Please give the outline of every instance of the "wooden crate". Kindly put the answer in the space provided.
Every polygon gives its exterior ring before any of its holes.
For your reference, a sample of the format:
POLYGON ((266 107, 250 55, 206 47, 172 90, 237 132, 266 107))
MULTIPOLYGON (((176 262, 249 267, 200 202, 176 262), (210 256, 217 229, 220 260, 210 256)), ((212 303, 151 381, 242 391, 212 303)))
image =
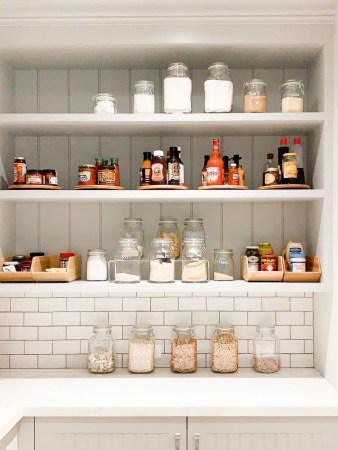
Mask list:
POLYGON ((250 272, 248 268, 248 261, 246 255, 241 255, 241 278, 246 281, 255 282, 280 282, 283 280, 284 270, 284 261, 282 256, 278 256, 278 264, 277 271, 266 271, 250 272))
POLYGON ((319 282, 321 277, 321 268, 320 261, 319 257, 316 256, 312 257, 306 257, 306 272, 302 273, 298 273, 290 272, 289 270, 285 269, 284 273, 283 282, 307 282, 305 283, 314 282, 319 282))
POLYGON ((33 278, 32 272, 3 272, 2 269, 4 262, 9 261, 13 261, 13 257, 9 257, 5 256, 6 257, 0 257, 0 282, 30 282, 34 281, 33 278))
POLYGON ((66 272, 58 273, 53 273, 44 271, 48 268, 56 267, 60 267, 60 255, 52 255, 50 256, 46 256, 34 258, 31 271, 33 276, 33 280, 37 282, 70 282, 81 278, 81 256, 79 255, 71 256, 69 259, 67 270, 66 272))

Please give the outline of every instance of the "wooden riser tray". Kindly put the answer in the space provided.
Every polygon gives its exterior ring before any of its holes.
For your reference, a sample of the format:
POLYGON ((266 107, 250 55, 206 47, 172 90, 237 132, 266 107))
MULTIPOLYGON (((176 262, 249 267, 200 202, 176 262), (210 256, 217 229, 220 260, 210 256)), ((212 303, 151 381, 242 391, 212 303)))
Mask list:
POLYGON ((248 261, 246 255, 241 255, 241 278, 245 280, 251 282, 280 282, 283 280, 284 270, 284 260, 282 256, 278 256, 278 270, 269 272, 268 271, 264 271, 250 272, 248 266, 248 261))
MULTIPOLYGON (((302 282, 306 283, 315 282, 319 282, 321 277, 321 270, 320 259, 317 257, 306 257, 306 272, 302 273, 297 273, 291 272, 285 268, 285 270, 283 278, 283 282, 302 282)), ((285 264, 286 266, 286 261, 285 264)))
POLYGON ((289 184, 284 185, 280 184, 281 185, 262 186, 257 187, 258 190, 265 190, 292 189, 310 189, 312 188, 308 185, 304 184, 289 184))
POLYGON ((120 186, 101 185, 77 185, 72 188, 75 190, 124 190, 124 187, 120 186))
POLYGON ((11 190, 55 190, 62 190, 62 188, 61 186, 43 185, 29 185, 24 184, 20 185, 10 185, 8 189, 11 190))
POLYGON ((0 257, 0 282, 32 282, 34 281, 33 277, 32 272, 3 272, 2 269, 3 265, 5 261, 12 261, 14 257, 0 257))
POLYGON ((137 189, 140 190, 188 190, 188 187, 186 186, 174 185, 149 185, 145 186, 138 186, 137 189))
POLYGON ((212 185, 208 186, 199 186, 198 189, 201 190, 246 190, 250 189, 246 186, 227 185, 212 185))

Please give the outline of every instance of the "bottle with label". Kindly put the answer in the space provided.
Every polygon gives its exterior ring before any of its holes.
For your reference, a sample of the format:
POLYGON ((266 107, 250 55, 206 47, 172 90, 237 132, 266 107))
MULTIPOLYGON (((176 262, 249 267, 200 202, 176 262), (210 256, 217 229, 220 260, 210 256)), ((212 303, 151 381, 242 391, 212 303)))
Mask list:
POLYGON ((168 170, 169 164, 170 154, 170 150, 167 150, 166 155, 166 182, 168 185, 169 174, 168 170))
POLYGON ((305 184, 305 176, 303 164, 303 147, 301 144, 301 139, 299 138, 294 138, 294 144, 291 150, 294 153, 296 153, 298 169, 298 183, 301 184, 305 184))
POLYGON ((231 185, 239 185, 239 170, 236 164, 237 163, 231 163, 229 173, 228 180, 228 184, 231 185))
POLYGON ((224 163, 220 155, 219 144, 219 139, 213 139, 213 147, 210 158, 207 163, 207 185, 224 185, 224 163))
POLYGON ((180 186, 184 186, 185 184, 185 171, 184 164, 181 158, 181 147, 177 147, 179 155, 180 173, 180 180, 179 184, 180 186))
POLYGON ((168 184, 171 185, 179 185, 180 183, 180 162, 179 155, 177 147, 170 147, 170 155, 168 163, 168 184))
POLYGON ((151 169, 150 184, 153 185, 165 185, 167 184, 166 173, 167 175, 166 164, 166 159, 164 158, 164 154, 162 150, 155 150, 152 157, 151 162, 151 169))
POLYGON ((266 186, 277 185, 279 180, 279 173, 277 165, 274 161, 274 156, 272 153, 268 153, 270 154, 267 154, 267 161, 264 165, 263 170, 263 186, 266 186))
POLYGON ((143 160, 140 167, 140 186, 143 186, 150 185, 151 162, 151 152, 143 152, 143 160))
POLYGON ((279 183, 282 184, 282 170, 283 156, 284 154, 289 152, 289 148, 287 144, 288 144, 287 138, 281 138, 280 141, 280 145, 278 148, 278 156, 279 176, 279 183))
POLYGON ((228 181, 229 167, 229 160, 230 160, 228 156, 223 156, 224 168, 224 184, 227 185, 228 185, 228 181))
POLYGON ((26 183, 26 176, 27 170, 26 157, 16 156, 14 159, 14 169, 13 184, 17 185, 26 183))
POLYGON ((281 183, 284 184, 297 184, 298 182, 298 175, 297 158, 295 153, 286 153, 283 155, 282 170, 282 179, 281 183))
POLYGON ((235 154, 232 159, 233 159, 234 163, 235 163, 238 170, 238 178, 239 182, 238 185, 241 186, 245 186, 245 172, 242 166, 239 162, 242 158, 237 154, 235 154))
POLYGON ((115 168, 115 186, 120 186, 120 175, 119 162, 119 158, 111 158, 111 166, 114 166, 115 168))
POLYGON ((202 171, 202 186, 206 186, 207 184, 207 164, 210 158, 210 156, 208 155, 204 155, 204 165, 202 171))

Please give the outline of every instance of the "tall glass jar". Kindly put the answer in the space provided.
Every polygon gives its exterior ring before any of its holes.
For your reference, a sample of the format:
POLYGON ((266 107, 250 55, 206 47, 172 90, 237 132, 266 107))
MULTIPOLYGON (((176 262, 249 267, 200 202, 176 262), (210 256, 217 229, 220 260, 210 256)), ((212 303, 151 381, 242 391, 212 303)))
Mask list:
POLYGON ((176 325, 174 328, 174 334, 173 338, 171 342, 171 369, 173 372, 184 373, 189 373, 197 371, 197 340, 194 332, 194 328, 190 325, 176 325))
POLYGON ((238 341, 234 333, 234 327, 231 325, 218 325, 216 328, 211 341, 212 346, 211 353, 211 368, 214 372, 223 373, 229 373, 237 371, 238 367, 238 341))
POLYGON ((108 93, 100 93, 92 97, 92 100, 95 104, 94 109, 94 113, 97 114, 105 113, 116 114, 117 112, 117 103, 115 97, 108 93))
POLYGON ((205 112, 209 113, 213 112, 218 113, 231 111, 233 98, 233 83, 231 79, 228 66, 221 62, 216 62, 209 66, 209 73, 208 77, 204 83, 205 99, 205 112))
POLYGON ((141 259, 138 247, 138 243, 137 239, 129 238, 121 238, 118 243, 118 248, 115 254, 115 282, 122 283, 135 283, 141 281, 141 259))
POLYGON ((96 249, 98 250, 88 250, 87 265, 87 281, 103 281, 107 280, 108 273, 107 268, 107 263, 106 250, 96 249))
POLYGON ((94 332, 93 336, 89 339, 88 346, 88 370, 92 373, 100 373, 100 374, 113 372, 115 368, 115 361, 114 340, 111 334, 112 326, 110 325, 105 325, 103 326, 94 326, 94 332))
POLYGON ((266 373, 273 373, 279 371, 280 367, 280 361, 279 338, 275 334, 275 325, 266 325, 268 326, 258 325, 257 328, 257 334, 253 342, 253 367, 257 372, 266 373))
POLYGON ((279 88, 281 92, 281 111, 285 113, 292 112, 304 112, 304 84, 302 80, 291 79, 283 83, 279 88))
POLYGON ((234 281, 234 266, 233 253, 232 249, 215 249, 214 252, 214 277, 213 277, 215 281, 234 281))
POLYGON ((155 111, 154 83, 153 81, 141 80, 136 83, 134 87, 134 113, 154 113, 155 111))
POLYGON ((199 218, 196 219, 192 218, 186 218, 184 222, 184 228, 182 234, 182 241, 183 243, 185 239, 197 238, 202 239, 205 241, 205 231, 203 225, 203 219, 199 218))
POLYGON ((152 250, 149 255, 150 263, 150 274, 149 281, 157 283, 167 283, 175 281, 175 253, 173 245, 172 240, 168 238, 156 238, 152 240, 152 250))
POLYGON ((188 68, 185 64, 180 62, 171 64, 168 68, 168 73, 164 81, 164 113, 191 113, 191 101, 192 83, 189 77, 188 68))
POLYGON ((128 370, 133 373, 151 373, 154 369, 155 340, 152 325, 144 325, 136 324, 133 328, 129 342, 128 351, 128 370))
POLYGON ((125 218, 124 221, 123 235, 122 237, 128 238, 132 238, 137 239, 140 256, 143 257, 144 255, 144 245, 145 247, 144 236, 143 223, 142 218, 125 218))
POLYGON ((203 239, 193 238, 191 239, 185 239, 183 248, 182 257, 182 282, 208 282, 208 263, 206 253, 205 241, 203 239))
POLYGON ((252 80, 245 82, 243 86, 244 88, 244 113, 262 113, 266 112, 267 106, 267 86, 266 82, 260 79, 252 79, 252 80))
POLYGON ((161 238, 168 238, 172 240, 175 253, 175 259, 179 258, 180 254, 180 233, 178 227, 178 220, 174 218, 172 219, 161 219, 158 223, 159 227, 156 234, 156 237, 161 238))

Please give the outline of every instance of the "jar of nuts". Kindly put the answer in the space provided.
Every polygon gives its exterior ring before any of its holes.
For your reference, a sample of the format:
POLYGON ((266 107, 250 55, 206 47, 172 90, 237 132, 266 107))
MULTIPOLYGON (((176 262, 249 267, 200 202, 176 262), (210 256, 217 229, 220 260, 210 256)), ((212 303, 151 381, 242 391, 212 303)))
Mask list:
POLYGON ((218 325, 215 330, 214 334, 211 341, 212 346, 211 351, 211 368, 214 372, 223 373, 229 373, 237 371, 238 367, 238 341, 234 333, 234 327, 231 325, 218 325))
POLYGON ((156 238, 171 238, 175 253, 175 259, 178 259, 180 255, 180 245, 181 247, 180 238, 180 233, 178 227, 178 219, 162 219, 158 221, 159 227, 156 234, 156 238))
POLYGON ((257 328, 257 334, 253 342, 253 367, 257 372, 266 373, 273 373, 279 371, 280 367, 279 339, 275 334, 275 325, 258 325, 257 328))
POLYGON ((92 373, 102 374, 106 373, 110 373, 114 371, 115 367, 115 363, 114 340, 111 334, 112 325, 106 325, 102 326, 94 326, 94 335, 89 339, 88 348, 88 370, 92 373))
POLYGON ((174 328, 174 336, 171 342, 171 369, 173 372, 184 373, 189 373, 197 371, 197 340, 194 333, 194 328, 190 325, 176 325, 174 328))

